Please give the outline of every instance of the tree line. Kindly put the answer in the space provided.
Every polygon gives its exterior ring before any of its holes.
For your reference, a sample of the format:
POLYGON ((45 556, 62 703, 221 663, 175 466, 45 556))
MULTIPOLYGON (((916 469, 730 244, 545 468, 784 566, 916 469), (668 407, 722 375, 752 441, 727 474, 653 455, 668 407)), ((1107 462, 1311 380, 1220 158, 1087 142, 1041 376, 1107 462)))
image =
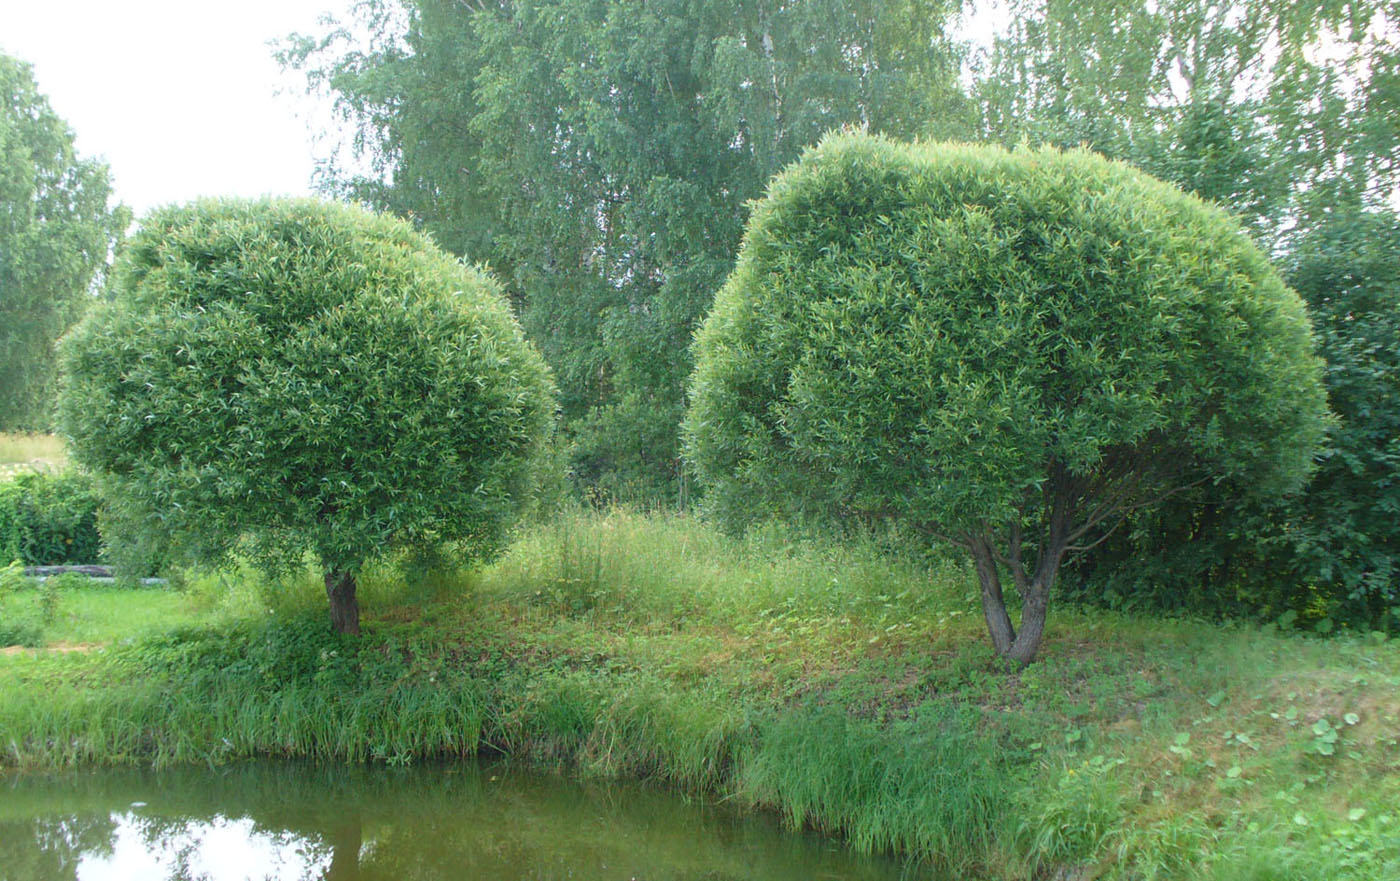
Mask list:
POLYGON ((1245 488, 1180 493, 1161 511, 1136 517, 1077 564, 1075 583, 1090 597, 1224 613, 1285 613, 1395 627, 1394 561, 1400 558, 1396 469, 1397 320, 1396 105, 1400 100, 1400 5, 1392 0, 1236 3, 1014 0, 1010 27, 981 50, 959 38, 963 4, 920 0, 773 2, 554 0, 531 5, 447 0, 371 0, 356 5, 353 19, 282 41, 279 58, 335 101, 348 136, 320 165, 321 190, 406 217, 451 252, 491 265, 558 381, 570 478, 585 499, 686 507, 694 497, 678 434, 693 362, 689 343, 738 254, 750 205, 774 175, 830 130, 849 125, 892 137, 1087 148, 1138 167, 1223 207, 1241 221, 1311 307, 1335 422, 1309 490, 1285 504, 1247 502, 1245 488))
POLYGON ((959 39, 960 16, 983 11, 960 3, 901 0, 781 2, 554 0, 539 4, 374 0, 359 6, 356 22, 283 42, 281 58, 334 100, 353 137, 322 166, 322 188, 411 218, 451 250, 490 262, 507 279, 523 321, 559 377, 572 480, 586 498, 684 506, 693 498, 676 433, 692 363, 689 341, 738 251, 748 201, 761 196, 766 181, 827 130, 848 125, 895 137, 1086 148, 1126 162, 1223 207, 1245 225, 1312 309, 1336 422, 1308 492, 1285 504, 1256 505, 1242 488, 1181 494, 1164 512, 1138 517, 1077 566, 1084 595, 1121 603, 1233 613, 1300 614, 1325 627, 1334 621, 1400 626, 1395 572, 1400 550, 1397 420, 1400 375, 1395 276, 1400 260, 1400 125, 1400 5, 1390 0, 1249 0, 1239 3, 1014 0, 1005 7, 1011 25, 980 50, 959 39))

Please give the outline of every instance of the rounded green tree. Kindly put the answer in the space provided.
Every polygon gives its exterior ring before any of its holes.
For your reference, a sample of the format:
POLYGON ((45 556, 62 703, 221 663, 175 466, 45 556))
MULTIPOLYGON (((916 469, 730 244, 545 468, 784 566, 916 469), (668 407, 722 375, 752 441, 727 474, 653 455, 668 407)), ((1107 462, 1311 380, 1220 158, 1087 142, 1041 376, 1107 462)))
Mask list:
POLYGON ((1320 372, 1303 306, 1237 224, 1224 213, 1153 178, 1088 153, 904 144, 863 134, 832 135, 777 177, 754 209, 736 267, 698 335, 686 434, 688 453, 720 517, 735 527, 759 515, 836 512, 889 517, 969 551, 976 564, 990 636, 997 652, 1027 664, 1040 646, 1052 583, 1062 559, 1101 540, 1126 514, 1183 490, 1231 476, 1265 494, 1296 488, 1306 476, 1327 416, 1320 372), (1008 574, 1021 596, 1021 624, 1013 628, 1000 580, 1008 574))
POLYGON ((323 570, 334 624, 341 632, 358 633, 356 574, 364 564, 392 549, 488 548, 497 544, 529 493, 532 471, 554 413, 552 384, 541 357, 522 336, 497 283, 486 271, 463 265, 401 221, 348 206, 311 200, 209 201, 154 212, 127 245, 113 272, 111 301, 93 310, 63 341, 61 417, 75 459, 101 477, 126 529, 158 534, 193 558, 215 562, 236 551, 274 568, 314 552, 323 570))

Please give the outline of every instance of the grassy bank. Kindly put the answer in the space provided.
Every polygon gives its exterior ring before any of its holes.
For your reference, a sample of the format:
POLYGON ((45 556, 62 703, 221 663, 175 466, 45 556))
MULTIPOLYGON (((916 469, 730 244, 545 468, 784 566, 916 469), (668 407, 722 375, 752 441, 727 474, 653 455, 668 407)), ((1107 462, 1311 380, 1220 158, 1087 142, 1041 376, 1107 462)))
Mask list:
POLYGON ((0 660, 0 761, 9 772, 89 763, 222 762, 259 754, 407 763, 423 757, 498 752, 585 775, 655 777, 689 792, 725 797, 844 835, 858 848, 899 851, 936 868, 996 879, 1043 878, 1065 866, 1087 878, 1366 879, 1400 876, 1400 649, 1379 638, 1309 638, 1264 630, 1056 608, 1041 660, 1024 671, 1007 670, 987 649, 971 574, 956 564, 920 567, 887 555, 874 543, 817 546, 771 530, 734 543, 691 521, 616 514, 567 516, 525 535, 505 558, 478 573, 408 581, 385 570, 365 578, 366 637, 352 642, 330 635, 316 578, 274 588, 246 572, 200 576, 182 594, 142 593, 141 599, 203 623, 84 653, 25 653, 0 660))

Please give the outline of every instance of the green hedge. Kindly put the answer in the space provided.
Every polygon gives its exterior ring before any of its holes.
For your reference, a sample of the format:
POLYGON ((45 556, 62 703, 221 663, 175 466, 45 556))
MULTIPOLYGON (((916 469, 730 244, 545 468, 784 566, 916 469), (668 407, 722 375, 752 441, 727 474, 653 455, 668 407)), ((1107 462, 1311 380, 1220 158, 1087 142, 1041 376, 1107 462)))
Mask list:
POLYGON ((0 484, 0 561, 19 560, 26 565, 58 565, 72 563, 96 563, 100 555, 101 542, 97 526, 98 497, 92 479, 81 473, 69 471, 60 473, 26 473, 0 484))

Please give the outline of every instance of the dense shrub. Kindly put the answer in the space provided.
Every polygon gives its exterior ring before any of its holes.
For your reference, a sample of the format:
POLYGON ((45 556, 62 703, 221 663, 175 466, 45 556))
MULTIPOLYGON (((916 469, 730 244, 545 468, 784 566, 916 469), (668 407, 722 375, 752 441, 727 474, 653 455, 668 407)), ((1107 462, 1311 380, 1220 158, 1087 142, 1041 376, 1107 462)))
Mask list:
POLYGON ((28 566, 97 562, 102 551, 97 522, 98 498, 93 479, 74 470, 57 473, 35 472, 18 474, 11 480, 0 482, 0 560, 6 562, 18 560, 28 566))
POLYGON ((1288 279, 1309 305, 1326 365, 1325 382, 1337 421, 1320 456, 1318 470, 1302 495, 1281 504, 1265 505, 1228 493, 1211 500, 1192 493, 1149 515, 1137 517, 1128 529, 1080 563, 1077 595, 1088 601, 1221 615, 1272 617, 1294 611, 1308 624, 1325 620, 1367 629, 1400 627, 1400 435, 1400 220, 1393 212, 1338 212, 1298 240, 1285 263, 1288 279))
POLYGON ((742 253, 696 341, 697 364, 686 428, 689 452, 720 516, 737 526, 766 513, 850 512, 892 517, 969 551, 977 563, 989 630, 998 651, 1024 663, 1035 656, 1051 587, 1063 557, 1092 545, 1126 514, 1184 490, 1228 478, 1262 497, 1296 488, 1305 478, 1325 421, 1321 373, 1303 307, 1236 222, 1219 210, 1139 172, 1086 153, 907 144, 849 133, 829 138, 774 180, 751 216, 742 253), (1022 627, 1013 629, 1002 597, 1001 574, 1009 574, 1022 598, 1022 627))
POLYGON ((168 208, 152 214, 121 255, 113 274, 113 300, 93 310, 63 342, 65 381, 60 410, 74 457, 99 476, 111 501, 115 537, 158 535, 190 557, 218 562, 237 548, 270 569, 299 564, 308 551, 321 563, 337 628, 358 631, 355 576, 363 564, 393 549, 482 555, 500 545, 507 527, 529 499, 536 465, 553 415, 552 384, 541 357, 523 338, 498 284, 487 271, 461 264, 401 221, 348 206, 305 200, 226 201, 168 208))

